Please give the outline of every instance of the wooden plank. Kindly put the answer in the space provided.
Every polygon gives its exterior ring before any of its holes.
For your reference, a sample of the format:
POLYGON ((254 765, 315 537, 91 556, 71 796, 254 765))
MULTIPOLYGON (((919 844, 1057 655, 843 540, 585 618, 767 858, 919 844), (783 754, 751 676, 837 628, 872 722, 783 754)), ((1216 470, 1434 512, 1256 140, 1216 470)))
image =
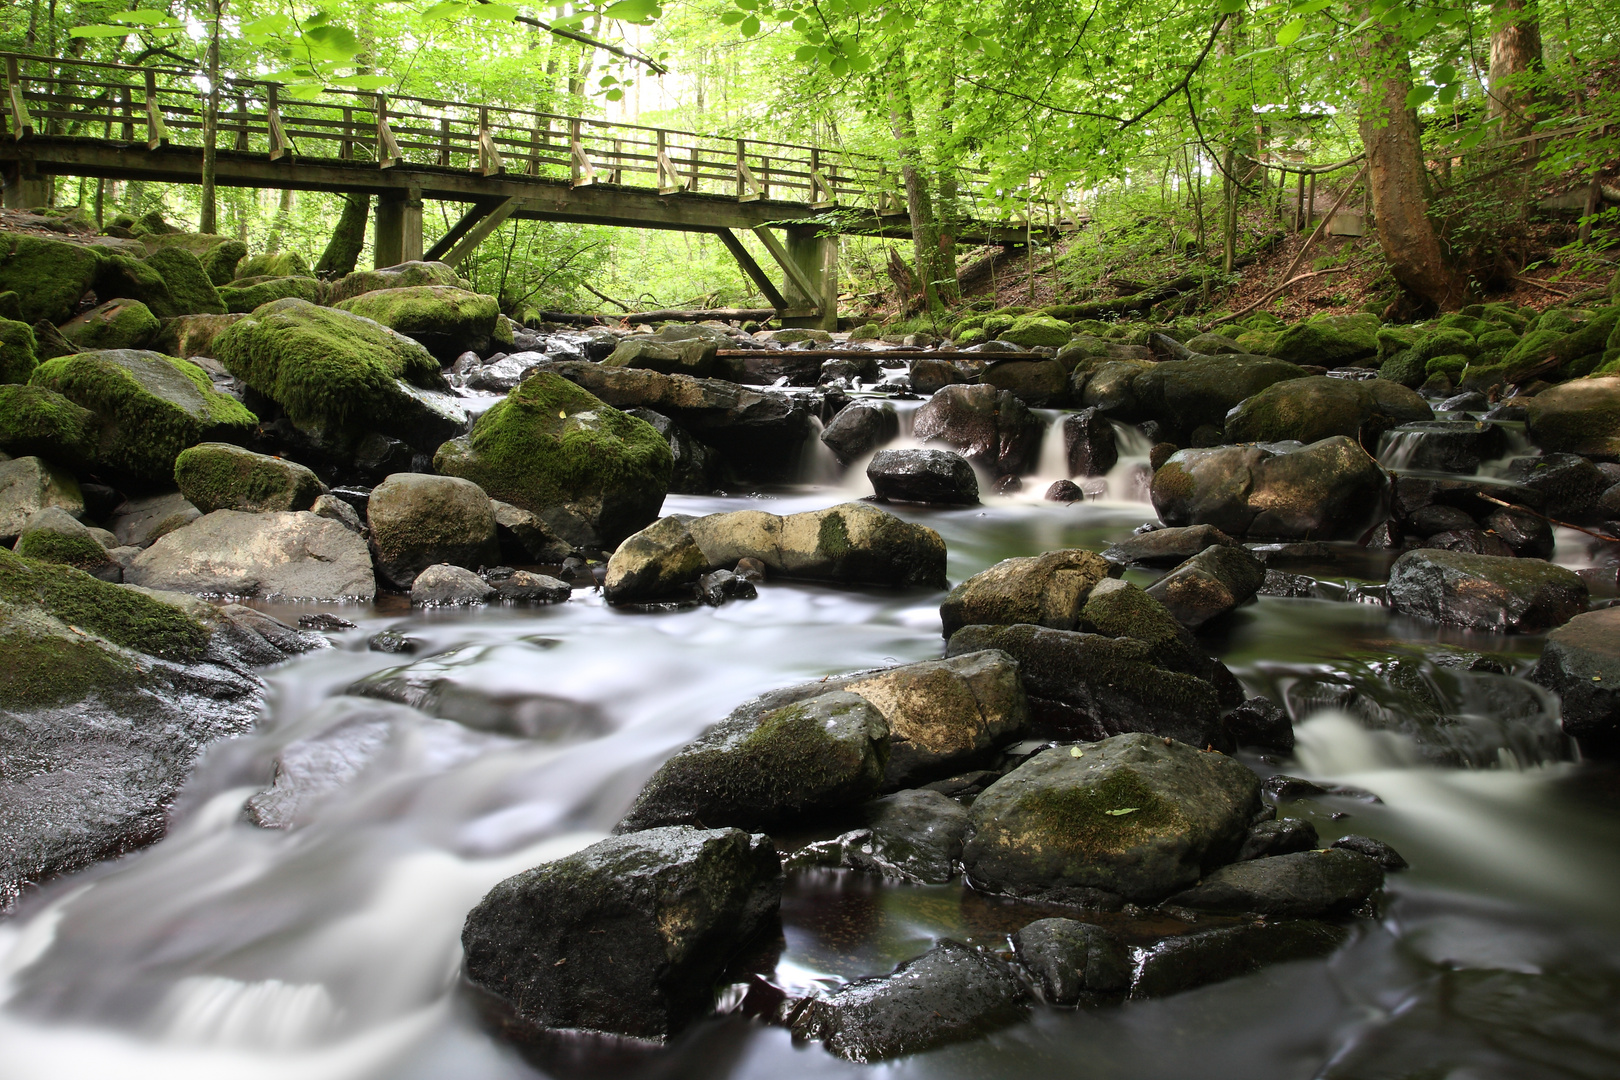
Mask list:
POLYGON ((790 281, 797 287, 804 298, 812 304, 816 303, 818 290, 811 280, 790 256, 781 240, 766 225, 757 225, 752 230, 760 239, 772 256, 782 268, 790 281))
POLYGON ((667 153, 666 134, 662 129, 657 132, 656 157, 658 172, 658 188, 660 196, 678 193, 685 189, 686 183, 671 161, 667 153))
POLYGON ((755 284, 777 312, 784 310, 789 306, 786 299, 731 229, 720 229, 715 234, 736 260, 745 273, 755 284))
MULTIPOLYGON (((515 212, 522 200, 512 196, 493 208, 467 229, 465 233, 440 260, 451 266, 457 266, 489 235, 515 212)), ((436 243, 434 250, 439 249, 436 243)))
POLYGON ((384 169, 392 168, 404 160, 387 119, 387 102, 385 97, 379 94, 375 96, 374 112, 376 121, 376 146, 378 167, 384 169))
POLYGON ((28 109, 24 95, 24 87, 19 64, 16 58, 7 56, 5 64, 5 73, 7 88, 7 95, 11 116, 13 141, 20 140, 33 133, 33 121, 28 109))
POLYGON ((490 199, 475 201, 450 228, 444 235, 439 238, 423 257, 428 261, 440 261, 468 231, 491 212, 500 206, 503 200, 490 199))
POLYGON ((570 143, 572 174, 572 186, 579 187, 595 184, 595 169, 583 146, 581 135, 581 121, 573 118, 570 122, 570 143))
POLYGON ((147 146, 149 150, 155 150, 167 144, 170 139, 162 111, 157 99, 157 91, 155 83, 155 73, 150 70, 145 70, 145 103, 146 107, 148 136, 147 146))

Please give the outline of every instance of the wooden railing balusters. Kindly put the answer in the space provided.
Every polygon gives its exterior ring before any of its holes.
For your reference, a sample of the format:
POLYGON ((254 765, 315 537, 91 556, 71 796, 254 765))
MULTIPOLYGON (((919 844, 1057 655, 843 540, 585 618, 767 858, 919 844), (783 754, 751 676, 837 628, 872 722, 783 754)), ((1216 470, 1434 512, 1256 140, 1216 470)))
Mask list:
POLYGON ((147 119, 148 149, 155 150, 167 144, 169 140, 169 134, 157 96, 155 73, 149 69, 144 72, 145 78, 145 99, 147 119))

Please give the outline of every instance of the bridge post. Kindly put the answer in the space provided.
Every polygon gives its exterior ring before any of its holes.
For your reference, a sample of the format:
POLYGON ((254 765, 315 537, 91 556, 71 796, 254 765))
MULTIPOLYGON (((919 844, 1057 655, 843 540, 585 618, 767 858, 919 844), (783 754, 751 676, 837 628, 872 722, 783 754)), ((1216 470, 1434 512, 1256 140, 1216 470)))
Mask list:
MULTIPOLYGON (((820 227, 791 227, 786 230, 787 235, 786 250, 788 257, 803 274, 814 288, 815 294, 801 299, 809 306, 819 306, 822 314, 815 316, 786 316, 781 319, 783 326, 830 330, 837 329, 838 277, 838 238, 836 234, 822 235, 820 227)), ((790 300, 799 299, 802 292, 790 279, 787 286, 790 300)))
POLYGON ((373 251, 375 267, 381 268, 421 259, 423 250, 422 202, 420 189, 412 187, 404 191, 387 193, 379 196, 374 221, 373 251))
POLYGON ((0 175, 0 183, 3 187, 3 192, 0 196, 0 205, 7 209, 29 209, 49 205, 54 193, 54 177, 36 173, 32 162, 25 159, 14 163, 7 163, 0 175))

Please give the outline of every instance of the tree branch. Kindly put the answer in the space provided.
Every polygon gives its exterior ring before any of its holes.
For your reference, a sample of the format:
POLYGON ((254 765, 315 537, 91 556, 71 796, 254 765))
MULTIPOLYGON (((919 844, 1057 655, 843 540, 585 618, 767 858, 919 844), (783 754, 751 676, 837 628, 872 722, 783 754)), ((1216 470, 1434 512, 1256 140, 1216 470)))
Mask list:
MULTIPOLYGON (((555 35, 600 49, 645 66, 655 74, 661 75, 669 73, 668 68, 652 59, 593 38, 587 35, 556 27, 541 20, 520 14, 514 17, 516 22, 534 27, 555 35)), ((481 4, 490 4, 493 0, 475 0, 481 4)))

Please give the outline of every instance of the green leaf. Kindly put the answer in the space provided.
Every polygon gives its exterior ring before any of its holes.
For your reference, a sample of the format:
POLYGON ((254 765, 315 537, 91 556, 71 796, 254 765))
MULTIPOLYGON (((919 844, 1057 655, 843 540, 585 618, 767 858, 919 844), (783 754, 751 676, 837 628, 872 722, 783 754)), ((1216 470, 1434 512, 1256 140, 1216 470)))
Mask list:
POLYGON ((317 46, 323 51, 334 54, 340 59, 351 57, 359 51, 358 42, 353 32, 341 26, 319 25, 306 30, 303 36, 307 42, 317 46))
POLYGON ((73 38, 86 39, 92 39, 122 37, 141 32, 147 32, 145 28, 138 28, 123 26, 93 25, 94 26, 75 27, 69 30, 69 36, 73 38))
POLYGON ((734 11, 723 12, 720 17, 720 22, 724 25, 736 25, 741 22, 747 17, 743 11, 734 11))
POLYGON ((1277 32, 1276 45, 1284 47, 1290 45, 1300 37, 1305 27, 1304 19, 1295 19, 1277 32))
POLYGON ((793 57, 796 62, 805 63, 812 62, 815 58, 817 51, 815 46, 807 44, 798 47, 794 52, 793 57))
POLYGON ((1444 86, 1440 88, 1437 95, 1437 99, 1440 104, 1448 105, 1454 102, 1458 95, 1459 87, 1453 84, 1444 86))
POLYGON ((493 22, 514 22, 519 14, 517 8, 505 4, 492 3, 475 5, 468 11, 474 17, 493 22))
POLYGON ((742 23, 739 28, 741 33, 748 38, 756 35, 760 32, 761 26, 760 19, 756 16, 750 14, 742 23))
POLYGON ((753 11, 758 9, 761 0, 734 0, 737 8, 743 11, 753 11))
POLYGON ((602 11, 605 18, 634 23, 643 23, 657 17, 659 6, 657 0, 618 0, 602 11))
POLYGON ((393 85, 394 80, 390 76, 372 74, 330 78, 329 81, 336 85, 349 86, 365 90, 376 90, 385 89, 393 85))
POLYGON ((1127 815, 1138 811, 1141 808, 1133 807, 1105 811, 1106 814, 1117 817, 1127 815))
POLYGON ((829 66, 830 73, 835 77, 842 77, 848 74, 850 70, 850 63, 844 58, 840 56, 833 60, 829 66))
POLYGON ((616 89, 610 89, 603 95, 605 99, 611 102, 616 102, 622 100, 624 94, 622 90, 616 89))
POLYGON ((1443 64, 1435 69, 1431 77, 1433 82, 1438 85, 1448 85, 1456 81, 1456 71, 1454 67, 1448 64, 1443 64))
POLYGON ((1403 31, 1407 38, 1412 41, 1418 40, 1430 33, 1438 24, 1438 17, 1433 14, 1425 14, 1410 22, 1404 24, 1403 31))
POLYGON ((1217 13, 1222 14, 1234 14, 1242 11, 1245 5, 1245 0, 1218 0, 1217 7, 1217 13))
POLYGON ((1461 150, 1466 151, 1471 150, 1479 145, 1489 135, 1489 128, 1479 127, 1465 134, 1458 145, 1461 150))
POLYGON ((468 5, 457 0, 445 0, 432 5, 421 13, 421 18, 428 20, 441 20, 459 18, 465 13, 468 5))
POLYGON ((1406 96, 1405 103, 1407 108, 1414 108, 1428 101, 1434 94, 1436 88, 1431 85, 1420 84, 1413 87, 1406 96))
POLYGON ((850 61, 852 70, 858 72, 863 72, 869 70, 872 65, 872 59, 868 54, 862 53, 857 53, 850 57, 850 61))
POLYGON ((1466 18, 1466 10, 1454 8, 1441 11, 1436 15, 1441 24, 1449 27, 1457 24, 1466 18))

